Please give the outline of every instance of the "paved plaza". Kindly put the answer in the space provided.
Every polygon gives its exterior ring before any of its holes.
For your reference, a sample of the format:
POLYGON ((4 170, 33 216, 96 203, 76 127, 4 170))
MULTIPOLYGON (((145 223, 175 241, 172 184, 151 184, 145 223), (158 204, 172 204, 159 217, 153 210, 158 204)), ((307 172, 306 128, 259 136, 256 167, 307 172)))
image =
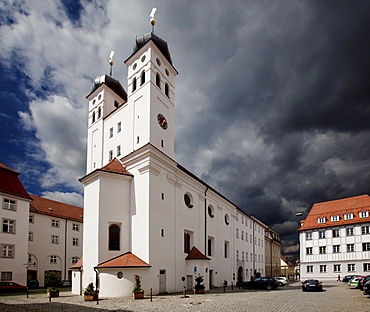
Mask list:
POLYGON ((227 288, 227 292, 223 292, 223 288, 213 289, 202 295, 189 294, 187 298, 182 298, 182 294, 177 294, 153 296, 152 303, 149 297, 136 301, 131 298, 101 298, 98 304, 94 302, 84 302, 83 297, 73 295, 69 292, 61 292, 60 298, 53 298, 51 303, 45 294, 31 294, 28 299, 25 295, 8 296, 0 295, 0 311, 28 312, 57 311, 133 311, 138 312, 154 311, 172 312, 203 311, 210 311, 214 312, 221 311, 287 311, 291 312, 308 310, 313 311, 343 312, 348 311, 370 311, 370 298, 357 289, 350 289, 345 282, 324 282, 324 291, 320 293, 302 292, 299 282, 293 282, 286 286, 271 291, 263 290, 243 290, 227 288))

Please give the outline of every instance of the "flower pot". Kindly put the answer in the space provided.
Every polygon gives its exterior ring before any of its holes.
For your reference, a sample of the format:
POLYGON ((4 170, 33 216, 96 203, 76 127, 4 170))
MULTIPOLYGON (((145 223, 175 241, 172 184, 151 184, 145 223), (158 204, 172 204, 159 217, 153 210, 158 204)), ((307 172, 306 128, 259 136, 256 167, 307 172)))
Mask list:
POLYGON ((48 298, 53 297, 59 297, 59 291, 47 291, 47 296, 48 298))
POLYGON ((98 293, 93 293, 95 294, 84 294, 84 300, 87 301, 97 301, 98 299, 98 293))
POLYGON ((135 300, 138 299, 144 299, 144 291, 140 291, 138 292, 133 292, 133 297, 135 300))
POLYGON ((195 292, 197 294, 204 294, 205 293, 205 289, 204 288, 202 289, 196 289, 195 292))

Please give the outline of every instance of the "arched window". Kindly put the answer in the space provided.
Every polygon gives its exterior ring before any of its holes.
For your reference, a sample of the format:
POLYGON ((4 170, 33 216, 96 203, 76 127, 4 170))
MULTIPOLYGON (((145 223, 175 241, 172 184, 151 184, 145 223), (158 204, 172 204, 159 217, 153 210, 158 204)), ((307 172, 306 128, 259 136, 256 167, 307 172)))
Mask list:
POLYGON ((169 88, 168 83, 165 83, 165 95, 169 98, 170 98, 169 95, 169 88))
POLYGON ((95 110, 92 114, 92 123, 96 122, 95 121, 95 110))
POLYGON ((101 116, 101 107, 99 107, 98 110, 98 120, 101 116))
POLYGON ((157 72, 156 77, 156 85, 160 88, 161 88, 160 83, 160 76, 157 72))
POLYGON ((184 252, 189 254, 190 252, 190 234, 188 233, 184 233, 184 252))
POLYGON ((212 241, 209 237, 208 242, 208 253, 207 251, 208 255, 208 256, 212 256, 212 241))
POLYGON ((141 74, 141 84, 142 86, 145 82, 145 72, 144 70, 141 74))
POLYGON ((120 228, 118 225, 114 224, 109 226, 109 244, 108 249, 111 250, 120 250, 120 228))
POLYGON ((133 78, 132 87, 132 91, 133 93, 136 89, 137 87, 137 81, 136 76, 135 78, 133 78))

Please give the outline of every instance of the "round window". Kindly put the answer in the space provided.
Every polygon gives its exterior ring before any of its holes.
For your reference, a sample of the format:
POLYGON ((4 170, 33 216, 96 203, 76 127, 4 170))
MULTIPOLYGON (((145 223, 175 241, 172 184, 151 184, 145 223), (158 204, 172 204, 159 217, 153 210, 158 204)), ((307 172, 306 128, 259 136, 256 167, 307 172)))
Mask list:
POLYGON ((169 72, 168 69, 165 69, 165 72, 167 76, 169 76, 169 72))
POLYGON ((143 57, 142 55, 141 62, 144 62, 146 58, 145 54, 143 57))
POLYGON ((208 214, 210 218, 214 218, 214 211, 212 206, 208 206, 208 214))
POLYGON ((184 201, 186 205, 188 208, 192 208, 193 207, 191 198, 189 194, 185 194, 184 197, 184 201))
POLYGON ((228 225, 229 225, 229 218, 228 214, 225 214, 224 221, 225 219, 225 224, 228 225))
POLYGON ((117 274, 117 278, 120 279, 122 279, 123 275, 123 274, 120 270, 117 274))
POLYGON ((99 101, 101 98, 101 94, 99 94, 98 99, 99 101))
POLYGON ((137 68, 137 64, 136 62, 133 66, 133 70, 135 70, 137 68))
POLYGON ((159 58, 156 58, 156 61, 159 66, 161 65, 161 62, 159 58))

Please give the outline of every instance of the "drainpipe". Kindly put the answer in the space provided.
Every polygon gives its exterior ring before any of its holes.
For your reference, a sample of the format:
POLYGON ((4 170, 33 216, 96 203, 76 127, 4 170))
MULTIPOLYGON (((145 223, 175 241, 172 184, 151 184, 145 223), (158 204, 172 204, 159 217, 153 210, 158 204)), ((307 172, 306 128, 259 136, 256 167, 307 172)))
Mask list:
POLYGON ((65 221, 65 235, 64 252, 64 261, 65 265, 64 266, 64 280, 67 280, 66 274, 67 270, 67 224, 68 220, 66 218, 65 221))
POLYGON ((99 274, 98 270, 94 267, 94 270, 96 274, 96 278, 95 282, 96 286, 96 289, 99 289, 99 285, 100 287, 99 282, 99 274))
POLYGON ((256 261, 255 256, 255 221, 253 221, 253 229, 252 227, 253 235, 253 244, 252 242, 253 248, 253 258, 252 256, 253 262, 253 271, 252 273, 254 277, 255 273, 255 259, 256 261))
POLYGON ((79 294, 82 295, 82 288, 83 290, 82 285, 83 278, 82 273, 83 275, 82 271, 82 267, 79 268, 80 276, 80 281, 79 290, 79 294))
POLYGON ((205 215, 204 213, 205 218, 204 222, 205 236, 204 238, 205 242, 205 246, 204 255, 207 256, 207 204, 206 200, 207 192, 209 188, 208 185, 207 187, 204 194, 205 197, 204 202, 204 211, 205 215))

